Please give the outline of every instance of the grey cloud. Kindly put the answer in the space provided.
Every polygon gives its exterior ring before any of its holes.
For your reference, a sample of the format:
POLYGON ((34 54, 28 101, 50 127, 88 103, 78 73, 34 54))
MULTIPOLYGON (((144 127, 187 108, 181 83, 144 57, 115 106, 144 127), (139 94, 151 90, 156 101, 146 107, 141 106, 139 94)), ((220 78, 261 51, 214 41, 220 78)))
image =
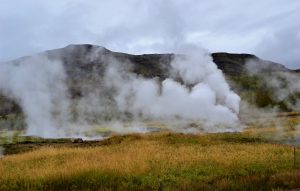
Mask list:
POLYGON ((257 52, 258 54, 263 56, 267 59, 269 59, 284 64, 290 68, 300 68, 300 55, 299 57, 300 49, 300 29, 299 27, 297 28, 290 28, 280 31, 277 32, 273 34, 271 33, 264 39, 262 41, 257 48, 257 52))
POLYGON ((115 0, 108 1, 58 0, 49 1, 27 0, 2 0, 0 7, 0 20, 1 24, 0 37, 0 61, 11 59, 36 52, 65 46, 71 43, 91 43, 105 46, 113 50, 134 53, 167 52, 177 51, 182 46, 189 47, 200 46, 214 52, 219 51, 255 53, 261 57, 283 63, 290 67, 300 68, 299 62, 300 58, 297 54, 299 50, 299 22, 297 23, 299 16, 300 2, 291 0, 267 0, 258 2, 249 0, 234 1, 230 0, 226 1, 218 0, 211 1, 195 0, 131 0, 127 1, 115 0))

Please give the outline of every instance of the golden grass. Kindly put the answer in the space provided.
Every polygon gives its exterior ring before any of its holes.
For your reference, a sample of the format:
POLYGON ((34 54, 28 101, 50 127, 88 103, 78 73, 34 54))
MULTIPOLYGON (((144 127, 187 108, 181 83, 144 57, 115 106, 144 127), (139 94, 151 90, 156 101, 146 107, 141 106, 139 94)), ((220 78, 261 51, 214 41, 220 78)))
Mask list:
MULTIPOLYGON (((145 134, 137 134, 121 136, 115 136, 107 140, 100 146, 79 148, 63 147, 59 148, 49 146, 25 153, 13 155, 8 155, 0 159, 0 190, 83 190, 158 190, 162 189, 171 190, 282 190, 290 188, 300 187, 300 172, 297 167, 300 167, 300 149, 297 149, 296 166, 294 166, 293 146, 278 144, 279 140, 297 137, 299 132, 300 117, 292 114, 292 117, 281 117, 264 125, 258 125, 254 123, 242 133, 227 133, 196 135, 188 135, 165 132, 145 134)), ((164 124, 157 122, 144 122, 148 127, 154 126, 165 130, 164 124)), ((98 127, 99 132, 106 131, 106 127, 98 127)))
POLYGON ((143 135, 132 135, 139 138, 131 139, 127 139, 119 144, 90 148, 56 148, 46 147, 30 152, 21 154, 6 156, 0 160, 0 182, 4 183, 12 180, 16 181, 19 180, 32 181, 56 177, 60 177, 66 179, 84 172, 96 172, 111 173, 120 176, 147 176, 151 174, 156 176, 160 176, 172 174, 176 177, 187 179, 187 176, 204 180, 219 177, 235 177, 277 173, 290 171, 293 167, 293 153, 290 146, 260 143, 239 142, 239 135, 228 135, 229 139, 226 134, 196 135, 189 135, 162 133, 154 133, 143 135), (228 141, 233 136, 233 141, 228 141))

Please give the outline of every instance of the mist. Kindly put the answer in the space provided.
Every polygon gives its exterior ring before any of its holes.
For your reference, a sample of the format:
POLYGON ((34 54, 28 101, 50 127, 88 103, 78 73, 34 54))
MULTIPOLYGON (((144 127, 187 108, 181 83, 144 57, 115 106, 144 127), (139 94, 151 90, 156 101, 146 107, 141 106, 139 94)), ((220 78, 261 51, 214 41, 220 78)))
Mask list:
POLYGON ((299 74, 294 72, 290 72, 283 68, 279 65, 270 65, 270 63, 266 61, 249 60, 246 65, 247 70, 251 76, 258 76, 268 89, 272 90, 269 95, 271 99, 275 102, 281 103, 281 107, 285 108, 271 107, 275 111, 280 111, 280 109, 295 111, 300 111, 300 78, 299 74), (266 70, 272 71, 266 74, 266 70))
POLYGON ((243 125, 256 128, 275 128, 276 130, 272 138, 280 140, 289 139, 294 141, 297 140, 297 135, 299 135, 299 125, 293 124, 293 113, 296 114, 300 111, 300 90, 299 86, 300 78, 299 74, 286 68, 281 65, 268 61, 257 59, 249 59, 246 63, 245 69, 246 73, 244 74, 250 87, 244 86, 243 93, 243 99, 240 103, 240 110, 239 117, 243 125), (295 131, 295 136, 286 135, 288 131, 295 131), (258 99, 265 104, 258 104, 257 99, 258 99))

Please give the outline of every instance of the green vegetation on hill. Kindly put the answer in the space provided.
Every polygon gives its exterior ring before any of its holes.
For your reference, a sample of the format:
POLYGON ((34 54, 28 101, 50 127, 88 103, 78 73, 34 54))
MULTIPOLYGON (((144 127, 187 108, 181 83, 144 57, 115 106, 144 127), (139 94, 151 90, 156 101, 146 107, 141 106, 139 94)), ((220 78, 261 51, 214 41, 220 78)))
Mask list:
POLYGON ((275 95, 280 91, 289 91, 289 85, 285 78, 282 78, 275 73, 266 73, 251 75, 245 72, 240 75, 233 76, 226 76, 231 82, 231 86, 235 92, 236 92, 240 95, 242 100, 247 101, 247 102, 260 108, 276 108, 280 111, 294 111, 294 106, 300 98, 300 92, 295 91, 293 92, 284 92, 288 94, 286 98, 282 100, 275 95), (275 87, 269 84, 271 79, 277 79, 279 86, 275 87))

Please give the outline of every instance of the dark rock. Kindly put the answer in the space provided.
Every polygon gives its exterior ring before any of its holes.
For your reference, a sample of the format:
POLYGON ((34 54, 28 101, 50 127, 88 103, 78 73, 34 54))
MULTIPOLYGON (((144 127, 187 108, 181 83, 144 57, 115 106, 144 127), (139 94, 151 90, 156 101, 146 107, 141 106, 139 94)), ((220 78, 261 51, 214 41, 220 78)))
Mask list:
POLYGON ((75 143, 83 143, 84 142, 83 139, 79 138, 74 139, 72 142, 75 143))

